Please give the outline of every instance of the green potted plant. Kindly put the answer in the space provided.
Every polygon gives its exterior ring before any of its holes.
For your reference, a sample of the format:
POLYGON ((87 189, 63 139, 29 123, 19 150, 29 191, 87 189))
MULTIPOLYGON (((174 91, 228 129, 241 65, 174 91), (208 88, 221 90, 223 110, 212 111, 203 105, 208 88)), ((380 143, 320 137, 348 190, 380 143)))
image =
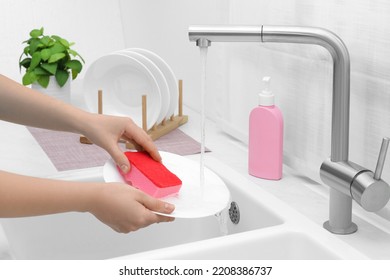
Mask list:
POLYGON ((20 71, 22 67, 26 69, 26 71, 22 79, 23 85, 38 84, 46 89, 48 86, 51 80, 56 82, 60 88, 64 87, 71 75, 73 81, 82 70, 82 63, 85 63, 84 59, 74 50, 70 48, 75 44, 55 35, 48 36, 44 34, 44 29, 43 27, 39 29, 33 29, 30 33, 30 38, 22 43, 27 44, 24 49, 20 57, 19 62, 20 71))

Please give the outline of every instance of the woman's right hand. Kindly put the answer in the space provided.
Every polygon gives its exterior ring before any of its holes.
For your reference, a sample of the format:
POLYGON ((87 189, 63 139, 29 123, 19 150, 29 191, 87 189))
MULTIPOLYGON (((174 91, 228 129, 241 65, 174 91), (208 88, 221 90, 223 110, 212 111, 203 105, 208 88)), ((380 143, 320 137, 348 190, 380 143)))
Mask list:
POLYGON ((89 211, 98 219, 116 231, 122 233, 127 233, 145 227, 154 223, 167 222, 173 221, 174 218, 156 214, 152 211, 168 214, 172 213, 174 209, 174 205, 162 201, 154 198, 133 187, 126 184, 118 183, 105 183, 99 188, 93 196, 91 205, 89 211))

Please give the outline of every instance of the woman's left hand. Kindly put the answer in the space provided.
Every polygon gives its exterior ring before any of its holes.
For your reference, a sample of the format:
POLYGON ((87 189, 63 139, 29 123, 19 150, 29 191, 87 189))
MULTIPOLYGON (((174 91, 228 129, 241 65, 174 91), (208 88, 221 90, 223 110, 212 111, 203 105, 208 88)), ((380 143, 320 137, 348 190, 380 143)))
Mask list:
POLYGON ((83 132, 86 137, 95 144, 103 148, 108 152, 119 167, 120 167, 125 174, 130 170, 130 163, 118 145, 118 143, 121 138, 127 141, 130 141, 138 145, 148 152, 153 159, 157 161, 161 161, 161 157, 154 143, 149 135, 141 128, 134 123, 130 118, 95 114, 89 114, 88 126, 85 127, 83 132))

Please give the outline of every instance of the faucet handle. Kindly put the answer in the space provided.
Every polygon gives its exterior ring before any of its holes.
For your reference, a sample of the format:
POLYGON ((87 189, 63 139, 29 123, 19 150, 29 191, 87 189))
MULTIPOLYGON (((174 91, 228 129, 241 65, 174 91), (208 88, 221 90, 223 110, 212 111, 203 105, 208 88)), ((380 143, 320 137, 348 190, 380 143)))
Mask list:
POLYGON ((387 152, 388 146, 389 146, 390 138, 386 137, 384 137, 382 141, 382 142, 378 159, 374 175, 374 179, 376 180, 380 180, 381 178, 382 173, 387 152))
POLYGON ((371 212, 375 212, 380 210, 387 204, 390 199, 390 188, 389 184, 382 180, 381 177, 388 147, 389 146, 390 138, 384 137, 382 143, 375 172, 375 173, 369 170, 364 170, 358 173, 353 179, 351 185, 351 194, 353 198, 357 202, 366 210, 371 212))

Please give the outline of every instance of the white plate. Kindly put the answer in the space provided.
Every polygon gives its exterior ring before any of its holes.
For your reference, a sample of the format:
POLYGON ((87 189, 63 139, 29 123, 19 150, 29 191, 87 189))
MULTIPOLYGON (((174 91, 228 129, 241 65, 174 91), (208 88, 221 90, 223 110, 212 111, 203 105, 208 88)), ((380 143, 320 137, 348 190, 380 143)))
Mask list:
POLYGON ((120 53, 134 58, 144 64, 148 68, 155 78, 160 89, 162 103, 161 101, 161 108, 160 113, 157 119, 157 124, 159 124, 166 118, 170 104, 170 95, 168 85, 163 73, 157 65, 151 60, 145 56, 139 53, 129 50, 122 50, 115 53, 120 53))
MULTIPOLYGON (((205 185, 203 191, 200 186, 200 167, 199 162, 174 154, 166 152, 160 152, 165 166, 182 180, 182 186, 178 194, 160 199, 173 204, 175 204, 175 211, 169 215, 161 214, 178 218, 197 218, 211 216, 219 213, 227 207, 230 199, 230 193, 227 187, 223 181, 219 176, 209 169, 205 167, 205 185)), ((125 182, 123 178, 118 171, 114 162, 110 159, 105 163, 103 170, 103 175, 106 182, 125 182)))
POLYGON ((148 50, 139 48, 131 48, 130 50, 140 53, 147 57, 155 63, 160 69, 163 73, 167 81, 171 98, 170 99, 170 104, 166 117, 168 118, 174 114, 176 109, 178 105, 178 98, 179 94, 178 89, 178 80, 170 66, 159 56, 156 54, 148 50))
POLYGON ((109 115, 129 116, 135 121, 137 125, 142 126, 142 95, 147 94, 147 128, 150 129, 156 122, 161 110, 161 94, 156 80, 148 68, 139 61, 134 58, 121 54, 110 54, 102 57, 93 62, 86 72, 84 79, 84 96, 87 107, 92 112, 97 112, 98 103, 97 98, 97 93, 99 89, 103 89, 103 113, 109 115))

